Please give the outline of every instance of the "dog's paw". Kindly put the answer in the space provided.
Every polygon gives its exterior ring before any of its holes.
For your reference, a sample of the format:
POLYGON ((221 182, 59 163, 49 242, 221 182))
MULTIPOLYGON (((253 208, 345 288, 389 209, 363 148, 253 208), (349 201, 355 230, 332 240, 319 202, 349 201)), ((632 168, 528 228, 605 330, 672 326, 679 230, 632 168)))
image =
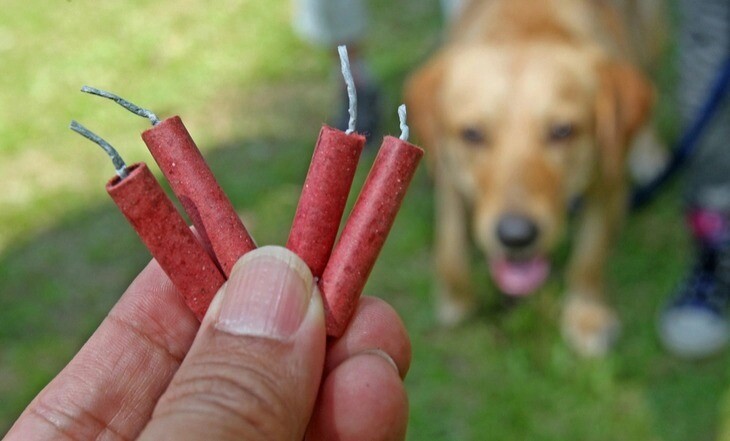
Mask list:
POLYGON ((465 321, 474 313, 476 306, 474 300, 468 300, 462 296, 453 296, 442 291, 437 293, 436 317, 440 325, 446 327, 454 327, 465 321))
POLYGON ((568 298, 563 312, 562 325, 562 334, 571 347, 580 355, 586 357, 601 357, 606 355, 617 339, 619 333, 620 323, 612 309, 604 304, 594 300, 572 296, 568 298))
POLYGON ((639 133, 629 152, 628 164, 630 176, 635 184, 642 185, 647 184, 657 177, 664 171, 670 159, 669 149, 660 142, 652 128, 646 128, 639 133))

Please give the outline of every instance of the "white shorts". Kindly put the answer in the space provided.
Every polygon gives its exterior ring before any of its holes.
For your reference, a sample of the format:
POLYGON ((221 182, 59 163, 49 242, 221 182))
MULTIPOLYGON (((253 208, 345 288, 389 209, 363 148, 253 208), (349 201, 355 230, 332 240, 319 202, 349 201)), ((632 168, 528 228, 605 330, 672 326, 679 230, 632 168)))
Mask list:
POLYGON ((367 30, 368 22, 367 9, 365 5, 365 0, 293 0, 293 22, 295 31, 305 40, 317 45, 330 46, 354 43, 363 38, 367 30))
MULTIPOLYGON (((369 20, 366 0, 293 0, 293 23, 295 31, 304 39, 310 43, 329 47, 341 44, 352 44, 362 39, 366 34, 369 20)), ((464 0, 441 0, 442 9, 445 17, 449 20, 454 17, 464 2, 464 0)))

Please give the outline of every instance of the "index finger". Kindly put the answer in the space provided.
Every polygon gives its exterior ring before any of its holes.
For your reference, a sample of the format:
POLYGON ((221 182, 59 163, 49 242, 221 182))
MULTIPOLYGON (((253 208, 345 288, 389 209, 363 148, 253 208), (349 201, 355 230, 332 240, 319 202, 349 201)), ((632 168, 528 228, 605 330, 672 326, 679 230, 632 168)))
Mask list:
POLYGON ((52 380, 28 406, 7 435, 6 440, 61 439, 135 438, 146 424, 159 397, 163 393, 194 339, 199 323, 183 302, 172 284, 154 259, 135 279, 93 335, 60 374, 52 380))

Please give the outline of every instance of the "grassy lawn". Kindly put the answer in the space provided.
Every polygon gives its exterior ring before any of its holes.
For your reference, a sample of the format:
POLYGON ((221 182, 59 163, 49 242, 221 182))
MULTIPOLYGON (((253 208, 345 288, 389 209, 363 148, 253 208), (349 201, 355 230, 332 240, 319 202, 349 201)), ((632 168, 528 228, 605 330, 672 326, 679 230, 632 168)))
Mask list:
MULTIPOLYGON (((149 256, 102 189, 114 172, 104 153, 66 128, 72 117, 109 140, 129 162, 152 162, 138 135, 148 124, 109 102, 77 92, 83 83, 111 90, 164 117, 180 114, 259 244, 284 244, 320 123, 333 119, 339 78, 328 55, 297 40, 289 26, 289 1, 221 0, 215 3, 199 1, 52 2, 45 8, 22 0, 4 0, 0 23, 0 176, 5 189, 0 194, 0 434, 5 432, 32 397, 60 370, 90 335, 149 256)), ((680 216, 679 188, 670 189, 654 206, 630 218, 610 266, 610 288, 623 321, 623 336, 615 352, 603 361, 585 361, 574 356, 562 342, 556 328, 562 282, 557 276, 541 294, 508 309, 491 293, 484 275, 484 308, 479 317, 451 331, 437 328, 433 316, 430 244, 432 240, 431 187, 424 169, 418 174, 367 290, 388 300, 401 313, 413 339, 414 361, 407 382, 411 403, 410 440, 730 440, 730 355, 695 364, 677 361, 663 353, 654 335, 656 310, 681 277, 690 251, 680 216)), ((388 132, 397 133, 396 109, 404 76, 438 44, 440 19, 437 0, 373 1, 373 33, 366 46, 375 72, 385 85, 388 132)), ((361 183, 375 152, 367 151, 356 184, 361 183)))

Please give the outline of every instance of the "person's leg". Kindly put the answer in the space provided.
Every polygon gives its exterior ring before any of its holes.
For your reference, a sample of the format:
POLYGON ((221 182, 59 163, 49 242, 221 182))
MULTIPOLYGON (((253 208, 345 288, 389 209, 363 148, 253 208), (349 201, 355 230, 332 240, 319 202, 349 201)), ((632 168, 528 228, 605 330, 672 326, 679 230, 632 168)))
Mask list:
MULTIPOLYGON (((311 44, 325 48, 333 55, 333 64, 339 73, 340 65, 336 45, 347 45, 350 62, 358 98, 358 106, 357 131, 369 136, 376 132, 379 121, 379 93, 377 84, 362 54, 362 44, 367 34, 369 18, 366 0, 293 0, 294 12, 293 20, 295 29, 300 36, 311 44)), ((332 124, 341 130, 347 128, 349 119, 348 109, 349 105, 345 85, 338 73, 337 77, 341 83, 341 109, 332 124)))
MULTIPOLYGON (((727 98, 703 133, 689 166, 687 189, 688 223, 696 244, 697 254, 692 271, 662 314, 659 325, 661 340, 668 350, 678 356, 696 358, 711 355, 723 349, 728 343, 729 326, 727 308, 730 303, 730 103, 727 98)), ((679 37, 680 82, 678 94, 684 125, 688 125, 698 114, 723 61, 730 52, 730 3, 725 0, 680 0, 682 22, 679 37)))

